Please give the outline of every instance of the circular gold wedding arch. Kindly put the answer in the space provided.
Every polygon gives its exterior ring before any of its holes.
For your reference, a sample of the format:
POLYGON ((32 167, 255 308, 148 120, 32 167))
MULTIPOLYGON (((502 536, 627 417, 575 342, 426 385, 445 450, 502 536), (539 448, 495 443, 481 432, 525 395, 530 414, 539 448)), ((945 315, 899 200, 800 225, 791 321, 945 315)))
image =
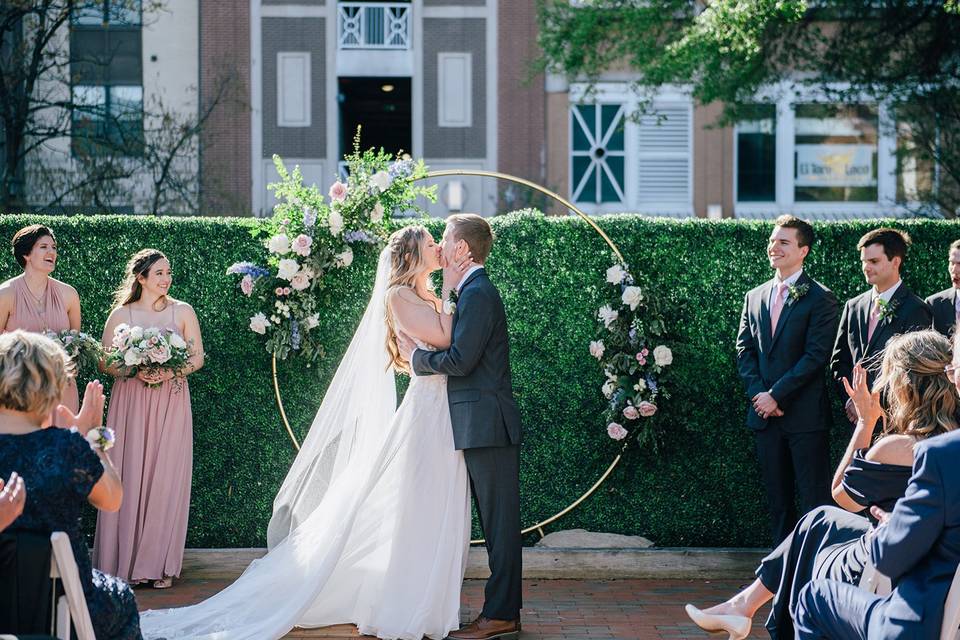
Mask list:
MULTIPOLYGON (((548 189, 526 179, 498 172, 479 170, 439 170, 429 172, 419 180, 443 177, 465 176, 494 178, 528 187, 558 202, 586 222, 606 243, 621 262, 625 263, 622 253, 608 235, 586 214, 567 199, 548 189)), ((544 534, 543 527, 556 521, 576 508, 592 495, 607 479, 620 462, 627 445, 625 445, 600 477, 590 488, 564 509, 553 515, 528 527, 522 529, 521 534, 537 531, 543 538, 544 534)), ((277 405, 286 431, 295 449, 299 451, 300 445, 289 423, 284 407, 278 381, 276 355, 272 359, 272 376, 277 405)), ((471 544, 482 544, 484 540, 471 540, 471 544)))

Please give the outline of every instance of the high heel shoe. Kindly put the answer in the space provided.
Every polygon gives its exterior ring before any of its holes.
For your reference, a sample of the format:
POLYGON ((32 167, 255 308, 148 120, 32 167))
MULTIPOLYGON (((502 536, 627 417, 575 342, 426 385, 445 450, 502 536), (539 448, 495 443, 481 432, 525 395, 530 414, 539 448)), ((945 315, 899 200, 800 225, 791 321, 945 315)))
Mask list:
POLYGON ((708 632, 723 631, 729 633, 729 640, 743 640, 749 635, 752 625, 752 620, 746 616, 734 615, 725 615, 707 614, 690 604, 686 604, 685 610, 690 619, 701 628, 708 632))

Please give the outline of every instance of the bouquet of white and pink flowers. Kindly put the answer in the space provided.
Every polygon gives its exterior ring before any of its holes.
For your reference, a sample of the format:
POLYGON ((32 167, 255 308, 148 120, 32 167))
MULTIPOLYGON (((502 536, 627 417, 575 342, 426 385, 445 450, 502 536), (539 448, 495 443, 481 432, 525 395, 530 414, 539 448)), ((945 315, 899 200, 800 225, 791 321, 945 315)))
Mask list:
MULTIPOLYGON (((178 387, 182 386, 183 371, 187 368, 192 353, 188 342, 175 332, 166 328, 130 326, 124 323, 116 327, 111 347, 106 356, 106 363, 108 367, 125 370, 128 377, 134 377, 141 371, 156 373, 170 370, 174 375, 174 382, 178 387)), ((144 383, 151 388, 159 388, 161 383, 144 383)))
POLYGON ((45 335, 56 342, 62 347, 73 362, 76 369, 95 370, 103 356, 103 351, 100 341, 89 334, 75 330, 65 330, 60 332, 46 331, 45 335))

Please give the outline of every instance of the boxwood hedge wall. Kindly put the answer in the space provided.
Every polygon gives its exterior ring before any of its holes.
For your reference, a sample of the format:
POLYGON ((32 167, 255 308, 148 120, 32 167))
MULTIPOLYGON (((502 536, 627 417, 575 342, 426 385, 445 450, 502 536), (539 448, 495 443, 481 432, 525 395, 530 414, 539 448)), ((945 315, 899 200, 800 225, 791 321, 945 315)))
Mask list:
MULTIPOLYGON (((672 221, 622 214, 598 220, 644 277, 642 284, 668 301, 666 319, 674 333, 673 396, 653 419, 662 433, 660 449, 632 450, 595 496, 549 529, 578 527, 647 536, 660 545, 754 546, 767 544, 767 526, 752 439, 742 423, 746 402, 735 368, 734 342, 744 291, 770 277, 764 246, 771 226, 760 222, 672 221)), ((225 268, 236 260, 257 259, 263 250, 248 232, 257 221, 246 219, 0 216, 0 234, 7 239, 24 224, 41 221, 55 227, 61 251, 56 275, 80 290, 86 329, 100 333, 127 257, 140 248, 151 245, 169 254, 175 273, 173 295, 192 303, 199 314, 208 355, 206 367, 190 379, 194 416, 195 464, 188 547, 262 547, 272 499, 294 455, 274 403, 268 355, 246 325, 257 305, 240 295, 225 268)), ((526 525, 561 510, 595 481, 619 450, 600 425, 602 375, 587 351, 610 254, 602 240, 581 220, 526 213, 495 218, 498 240, 488 268, 504 296, 510 322, 515 388, 524 419, 522 507, 526 525)), ((328 356, 313 368, 294 362, 280 363, 280 377, 288 414, 301 437, 306 430, 366 303, 376 262, 373 250, 360 253, 353 267, 330 280, 320 329, 326 337, 328 356)), ((855 241, 875 223, 853 222, 818 225, 818 241, 806 267, 844 300, 864 289, 855 241)), ((915 239, 904 278, 923 296, 947 287, 946 258, 948 244, 960 235, 955 223, 935 221, 897 222, 915 239)), ((848 433, 838 419, 833 434, 834 459, 845 444, 848 433)), ((20 272, 9 251, 2 261, 2 279, 20 272)), ((439 237, 443 222, 431 220, 429 227, 439 237)))

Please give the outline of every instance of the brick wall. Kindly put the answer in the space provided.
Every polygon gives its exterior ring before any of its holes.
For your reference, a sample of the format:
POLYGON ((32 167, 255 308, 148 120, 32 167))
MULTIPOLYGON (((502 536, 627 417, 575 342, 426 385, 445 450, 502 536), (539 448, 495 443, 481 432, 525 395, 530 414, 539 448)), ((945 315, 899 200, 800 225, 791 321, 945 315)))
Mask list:
POLYGON ((249 107, 250 99, 250 26, 249 3, 232 0, 200 0, 200 104, 210 104, 221 77, 231 75, 231 99, 221 102, 216 108, 208 121, 201 138, 201 164, 202 214, 207 215, 249 215, 251 208, 251 127, 249 107))

